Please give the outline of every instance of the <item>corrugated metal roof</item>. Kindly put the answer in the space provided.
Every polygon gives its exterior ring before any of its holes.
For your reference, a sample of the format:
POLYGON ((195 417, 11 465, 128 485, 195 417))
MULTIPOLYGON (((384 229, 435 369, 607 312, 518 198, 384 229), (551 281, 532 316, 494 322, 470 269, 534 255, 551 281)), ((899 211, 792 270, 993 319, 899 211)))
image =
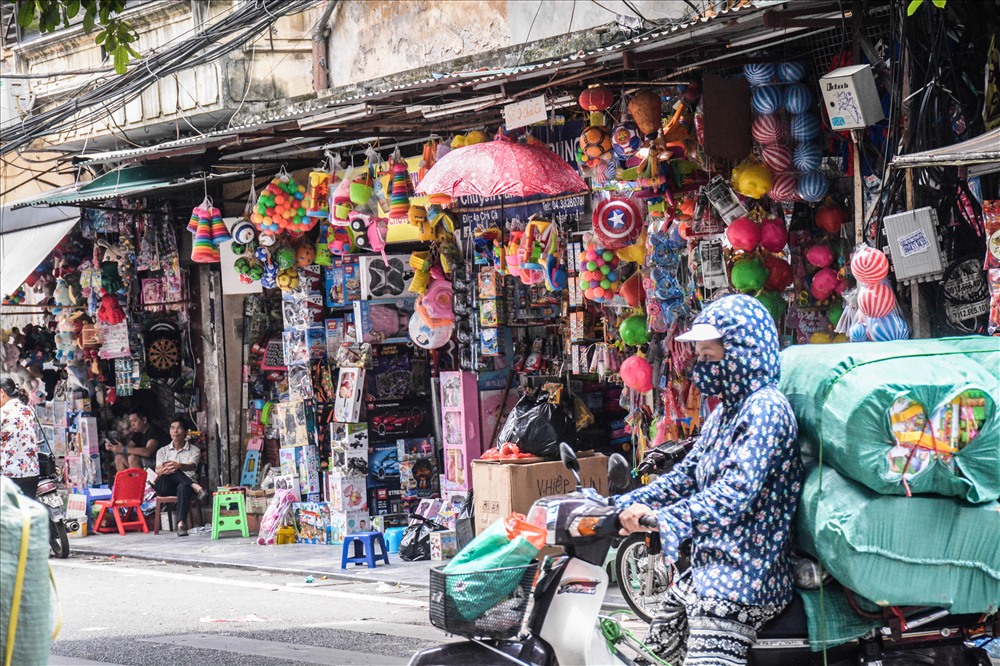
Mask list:
POLYGON ((212 184, 251 177, 251 172, 238 172, 223 174, 210 174, 203 177, 193 177, 188 174, 158 168, 143 166, 132 166, 109 172, 71 192, 54 192, 47 196, 39 197, 32 201, 32 205, 46 204, 51 206, 74 205, 106 200, 118 196, 136 195, 191 186, 198 186, 204 183, 212 184))
POLYGON ((952 145, 896 157, 893 161, 891 167, 901 169, 940 166, 967 166, 981 164, 1000 163, 1000 128, 996 128, 977 137, 952 145))

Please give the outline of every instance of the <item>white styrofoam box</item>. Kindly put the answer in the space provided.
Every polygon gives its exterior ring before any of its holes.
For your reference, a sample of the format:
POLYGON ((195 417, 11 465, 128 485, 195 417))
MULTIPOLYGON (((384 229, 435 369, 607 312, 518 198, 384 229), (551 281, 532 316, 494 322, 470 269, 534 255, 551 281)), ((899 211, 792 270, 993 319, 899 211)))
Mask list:
POLYGON ((896 279, 902 283, 931 281, 940 278, 944 272, 944 265, 937 235, 937 226, 938 222, 936 212, 930 206, 887 216, 883 220, 896 279))
POLYGON ((854 65, 836 69, 820 78, 820 87, 831 128, 836 131, 865 128, 880 121, 885 117, 874 79, 874 75, 870 65, 854 65))

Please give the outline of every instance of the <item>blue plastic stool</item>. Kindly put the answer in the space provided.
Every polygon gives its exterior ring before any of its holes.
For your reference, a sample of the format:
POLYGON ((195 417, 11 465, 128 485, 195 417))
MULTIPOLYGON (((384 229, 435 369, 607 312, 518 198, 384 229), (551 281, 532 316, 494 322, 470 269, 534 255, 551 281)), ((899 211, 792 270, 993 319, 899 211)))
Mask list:
POLYGON ((391 554, 398 554, 401 541, 406 528, 402 527, 392 527, 385 530, 384 535, 386 542, 388 545, 388 552, 391 554))
POLYGON ((385 540, 381 532, 374 531, 346 534, 342 548, 342 561, 341 568, 346 569, 348 564, 367 564, 368 568, 376 568, 376 559, 380 556, 375 553, 375 543, 379 544, 381 548, 381 557, 388 566, 389 560, 385 540), (349 556, 349 547, 353 544, 354 556, 349 556))

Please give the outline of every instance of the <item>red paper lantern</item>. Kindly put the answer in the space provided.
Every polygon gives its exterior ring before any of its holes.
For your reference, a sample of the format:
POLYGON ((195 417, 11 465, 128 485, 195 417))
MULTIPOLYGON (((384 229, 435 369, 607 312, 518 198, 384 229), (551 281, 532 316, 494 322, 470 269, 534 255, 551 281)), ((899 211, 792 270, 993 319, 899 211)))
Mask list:
POLYGON ((813 276, 810 288, 811 295, 818 301, 823 301, 830 297, 836 290, 838 283, 838 279, 837 272, 831 268, 822 268, 813 276))
POLYGON ((808 263, 813 266, 819 268, 825 268, 831 266, 835 259, 835 255, 832 249, 829 245, 824 245, 820 244, 809 247, 805 253, 805 257, 808 263))
POLYGON ((815 217, 816 226, 822 230, 830 234, 835 235, 839 234, 841 229, 846 222, 846 218, 844 210, 828 199, 824 205, 817 209, 815 217))
POLYGON ((602 86, 597 86, 586 89, 579 95, 579 103, 582 109, 588 112, 602 112, 609 108, 614 100, 614 94, 609 90, 602 86))
POLYGON ((761 230, 759 226, 747 217, 740 217, 733 221, 726 231, 726 236, 730 243, 735 249, 750 252, 756 249, 761 240, 761 230))

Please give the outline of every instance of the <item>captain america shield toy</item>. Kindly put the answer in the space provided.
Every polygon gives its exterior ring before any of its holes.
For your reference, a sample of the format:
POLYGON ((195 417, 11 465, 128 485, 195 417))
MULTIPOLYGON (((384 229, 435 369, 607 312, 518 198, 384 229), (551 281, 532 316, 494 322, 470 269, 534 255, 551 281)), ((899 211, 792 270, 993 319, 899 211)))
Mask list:
POLYGON ((602 202, 596 206, 593 215, 593 226, 595 234, 603 246, 610 249, 619 249, 627 246, 637 239, 641 231, 643 220, 642 210, 636 202, 626 198, 616 198, 602 202))

